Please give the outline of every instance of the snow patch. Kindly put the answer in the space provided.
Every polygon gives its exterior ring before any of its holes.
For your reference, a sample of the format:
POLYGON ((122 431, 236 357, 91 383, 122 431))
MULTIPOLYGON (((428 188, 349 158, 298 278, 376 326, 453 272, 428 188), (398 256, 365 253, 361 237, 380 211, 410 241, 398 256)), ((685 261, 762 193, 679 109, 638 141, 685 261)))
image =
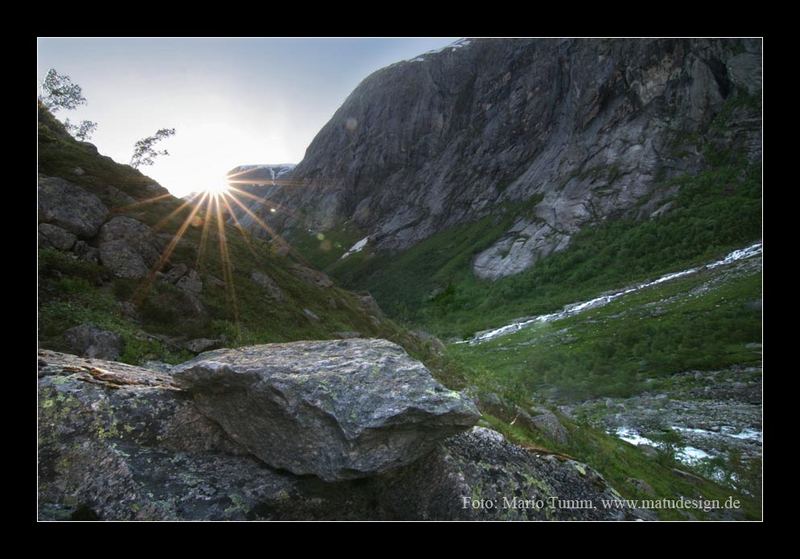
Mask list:
POLYGON ((409 60, 409 62, 422 62, 427 60, 427 56, 440 53, 448 50, 451 52, 453 52, 460 48, 466 47, 472 43, 472 39, 462 38, 452 43, 438 49, 431 50, 426 52, 421 55, 409 60))
POLYGON ((340 260, 345 258, 351 255, 361 251, 366 246, 368 242, 369 236, 367 236, 357 242, 345 253, 340 257, 340 260))

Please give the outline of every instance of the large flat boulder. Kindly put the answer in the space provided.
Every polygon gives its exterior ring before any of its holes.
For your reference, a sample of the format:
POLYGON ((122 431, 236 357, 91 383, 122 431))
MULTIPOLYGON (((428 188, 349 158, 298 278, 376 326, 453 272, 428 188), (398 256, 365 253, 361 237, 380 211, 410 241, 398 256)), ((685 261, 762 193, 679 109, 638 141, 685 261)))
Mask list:
POLYGON ((189 398, 178 389, 167 374, 115 362, 84 358, 50 351, 40 351, 38 355, 38 516, 40 520, 94 519, 117 520, 241 519, 228 496, 244 490, 256 500, 264 499, 286 486, 288 482, 269 470, 239 447, 213 422, 198 412, 189 398))
POLYGON ((423 364, 413 359, 399 346, 386 340, 368 339, 350 339, 263 345, 207 352, 176 368, 173 377, 179 386, 191 393, 199 410, 218 423, 232 438, 268 464, 298 474, 312 474, 329 481, 366 477, 409 464, 427 453, 442 439, 467 429, 479 419, 479 413, 470 399, 437 383, 423 364))
POLYGON ((38 519, 43 520, 95 519, 102 520, 459 520, 630 519, 638 511, 602 508, 602 500, 619 496, 596 471, 583 464, 526 450, 507 441, 497 432, 477 427, 437 443, 432 451, 414 463, 370 478, 329 483, 314 476, 299 476, 267 466, 230 438, 219 425, 198 411, 190 395, 180 389, 169 374, 119 363, 41 350, 38 355, 38 519), (598 507, 571 508, 552 502, 554 498, 574 502, 590 500, 598 507), (531 501, 542 502, 542 507, 525 506, 531 501))

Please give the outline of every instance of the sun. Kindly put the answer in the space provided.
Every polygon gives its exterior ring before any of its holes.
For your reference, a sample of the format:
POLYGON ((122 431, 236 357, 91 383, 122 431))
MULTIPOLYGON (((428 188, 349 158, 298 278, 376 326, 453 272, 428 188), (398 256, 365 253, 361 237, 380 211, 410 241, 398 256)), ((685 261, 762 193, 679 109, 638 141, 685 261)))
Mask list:
POLYGON ((216 196, 220 196, 228 193, 230 186, 226 180, 221 180, 221 181, 213 185, 206 187, 205 190, 209 195, 216 196))

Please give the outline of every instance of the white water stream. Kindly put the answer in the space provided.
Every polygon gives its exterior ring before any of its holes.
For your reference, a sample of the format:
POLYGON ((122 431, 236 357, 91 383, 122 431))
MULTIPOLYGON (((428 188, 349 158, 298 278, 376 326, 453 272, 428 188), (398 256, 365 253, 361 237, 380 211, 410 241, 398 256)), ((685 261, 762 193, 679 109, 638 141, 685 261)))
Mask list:
POLYGON ((613 293, 582 302, 568 304, 561 310, 553 313, 532 317, 519 318, 504 326, 494 329, 478 332, 471 339, 455 342, 473 345, 513 333, 535 324, 550 322, 573 316, 588 310, 604 306, 621 297, 665 282, 696 273, 705 269, 712 269, 761 254, 763 249, 762 243, 758 242, 742 249, 738 249, 730 253, 720 260, 701 266, 674 273, 667 274, 654 280, 629 287, 613 293))

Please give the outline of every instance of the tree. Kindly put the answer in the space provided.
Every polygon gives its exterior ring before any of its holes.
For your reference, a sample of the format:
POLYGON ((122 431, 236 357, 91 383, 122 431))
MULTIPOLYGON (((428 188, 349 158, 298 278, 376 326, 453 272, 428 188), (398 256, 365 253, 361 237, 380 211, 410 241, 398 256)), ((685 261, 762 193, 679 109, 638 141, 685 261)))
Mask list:
POLYGON ((61 109, 73 110, 79 106, 86 104, 86 100, 82 94, 82 88, 78 85, 73 83, 70 77, 66 75, 59 74, 55 69, 51 68, 48 72, 42 85, 42 94, 39 98, 42 103, 53 113, 61 109))
POLYGON ((92 121, 86 120, 81 121, 79 125, 72 124, 67 118, 64 123, 64 125, 67 130, 72 136, 81 141, 88 141, 91 137, 91 136, 97 128, 97 123, 92 121))
POLYGON ((153 147, 156 143, 175 134, 175 128, 169 129, 165 128, 159 130, 152 136, 144 138, 136 142, 133 155, 130 164, 132 167, 137 168, 143 165, 153 165, 155 157, 162 155, 166 156, 169 155, 167 150, 156 151, 153 147))

